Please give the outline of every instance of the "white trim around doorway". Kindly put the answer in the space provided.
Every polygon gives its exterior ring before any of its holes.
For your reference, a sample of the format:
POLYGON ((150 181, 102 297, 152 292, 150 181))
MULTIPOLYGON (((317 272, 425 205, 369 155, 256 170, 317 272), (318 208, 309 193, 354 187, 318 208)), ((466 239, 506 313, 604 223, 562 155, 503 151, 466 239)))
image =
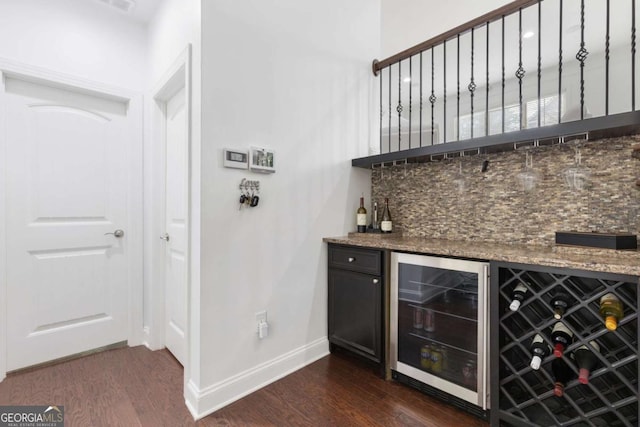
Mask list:
MULTIPOLYGON (((152 182, 149 218, 151 222, 148 243, 149 253, 147 290, 148 294, 145 303, 149 310, 149 322, 145 337, 147 346, 153 350, 165 347, 164 326, 165 316, 164 267, 164 243, 158 237, 164 233, 165 192, 164 167, 166 163, 166 138, 164 113, 167 101, 180 89, 185 88, 185 102, 187 126, 188 162, 188 176, 186 180, 186 212, 187 248, 185 264, 191 266, 191 205, 192 195, 191 191, 192 149, 192 87, 191 74, 192 49, 190 43, 167 69, 151 91, 151 128, 148 164, 151 171, 150 181, 152 182)), ((190 373, 189 369, 191 334, 188 320, 186 327, 187 352, 184 369, 185 377, 190 373)), ((186 268, 185 276, 187 295, 191 294, 190 268, 186 268)), ((190 319, 191 306, 189 296, 187 302, 187 319, 190 319)))

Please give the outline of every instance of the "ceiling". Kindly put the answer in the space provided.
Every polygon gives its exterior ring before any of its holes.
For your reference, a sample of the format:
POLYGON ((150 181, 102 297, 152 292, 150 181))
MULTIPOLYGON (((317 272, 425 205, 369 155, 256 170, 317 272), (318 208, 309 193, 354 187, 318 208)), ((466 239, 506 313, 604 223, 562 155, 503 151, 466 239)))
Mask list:
POLYGON ((148 23, 152 19, 159 7, 163 2, 163 0, 136 0, 136 5, 131 12, 132 17, 133 19, 143 23, 148 23))
POLYGON ((100 8, 109 10, 116 14, 117 14, 128 20, 143 24, 148 24, 152 19, 164 0, 89 0, 91 3, 100 8), (116 5, 129 3, 131 1, 136 5, 128 12, 124 12, 115 6, 111 6, 112 3, 116 5))

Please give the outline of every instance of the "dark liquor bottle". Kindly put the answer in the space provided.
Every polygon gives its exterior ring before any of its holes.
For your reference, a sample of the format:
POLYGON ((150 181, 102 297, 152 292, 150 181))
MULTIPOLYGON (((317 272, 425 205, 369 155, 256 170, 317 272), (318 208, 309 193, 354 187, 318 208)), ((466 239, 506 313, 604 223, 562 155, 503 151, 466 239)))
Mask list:
MULTIPOLYGON (((579 382, 583 384, 587 384, 591 372, 596 366, 598 362, 598 358, 588 346, 584 345, 574 351, 573 356, 579 369, 579 382)), ((596 352, 600 352, 600 347, 594 340, 589 343, 596 352)))
POLYGON ((551 337, 554 347, 554 355, 560 359, 563 355, 565 348, 570 345, 573 339, 573 333, 561 322, 557 322, 554 326, 552 332, 551 337))
POLYGON ((550 303, 552 308, 554 312, 554 318, 560 320, 564 315, 564 314, 569 307, 570 303, 570 297, 566 293, 562 292, 557 292, 552 298, 550 303))
POLYGON ((380 227, 382 232, 387 233, 391 233, 392 231, 392 223, 390 211, 388 205, 388 198, 385 198, 385 203, 382 216, 381 219, 381 225, 380 227))
POLYGON ((357 232, 360 233, 364 233, 366 232, 367 222, 367 212, 364 206, 364 197, 360 197, 360 205, 357 211, 357 232))
POLYGON ((554 359, 552 363, 552 372, 555 380, 554 387, 554 394, 559 397, 563 396, 565 387, 572 377, 572 371, 563 359, 554 359))
POLYGON ((551 350, 550 346, 546 343, 541 335, 537 334, 533 339, 530 348, 530 350, 533 356, 530 363, 530 367, 535 370, 539 369, 543 358, 549 355, 551 350))
POLYGON ((517 311, 519 308, 522 302, 525 298, 528 290, 524 283, 520 282, 516 286, 512 292, 512 301, 509 307, 511 311, 517 311))

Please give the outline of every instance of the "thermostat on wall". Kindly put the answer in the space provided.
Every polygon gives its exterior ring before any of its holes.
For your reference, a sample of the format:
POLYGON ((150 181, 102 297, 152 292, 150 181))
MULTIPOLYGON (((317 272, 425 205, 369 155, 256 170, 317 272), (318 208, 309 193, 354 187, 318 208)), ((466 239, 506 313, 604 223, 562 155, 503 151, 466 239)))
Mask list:
POLYGON ((248 169, 248 151, 243 151, 228 149, 223 150, 224 159, 223 166, 231 168, 248 169))

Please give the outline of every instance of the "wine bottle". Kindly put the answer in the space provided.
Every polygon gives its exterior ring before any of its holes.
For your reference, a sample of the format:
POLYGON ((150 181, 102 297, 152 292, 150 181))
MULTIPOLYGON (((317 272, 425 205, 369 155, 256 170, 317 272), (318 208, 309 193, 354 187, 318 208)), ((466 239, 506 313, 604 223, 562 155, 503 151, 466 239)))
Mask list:
POLYGON ((557 292, 552 298, 550 303, 552 308, 554 312, 554 318, 560 320, 563 316, 566 311, 569 307, 570 303, 570 297, 566 293, 562 292, 557 292))
POLYGON ((381 225, 380 227, 382 232, 387 233, 391 233, 392 231, 392 223, 390 211, 388 205, 388 198, 385 198, 385 203, 382 216, 381 219, 381 225))
POLYGON ((377 230, 379 229, 378 212, 378 206, 377 202, 374 202, 373 204, 372 223, 372 228, 373 230, 377 230))
POLYGON ((552 372, 555 380, 554 387, 554 394, 559 397, 562 397, 564 393, 564 389, 566 385, 572 377, 572 371, 563 359, 554 359, 552 363, 552 372))
POLYGON ((535 370, 539 369, 543 358, 549 355, 551 350, 550 346, 546 343, 541 335, 537 334, 533 339, 530 348, 530 350, 533 356, 530 363, 530 367, 535 370))
POLYGON ((364 233, 366 232, 367 222, 367 212, 364 206, 364 197, 360 197, 360 205, 358 209, 357 210, 357 232, 360 233, 364 233))
MULTIPOLYGON (((587 384, 591 371, 597 366, 598 359, 591 349, 588 346, 584 345, 574 351, 573 356, 579 369, 579 382, 583 384, 587 384)), ((600 347, 594 340, 589 343, 596 352, 600 352, 600 347)))
POLYGON ((553 343, 554 347, 554 355, 559 358, 563 356, 564 351, 568 345, 572 343, 573 337, 573 333, 561 322, 557 322, 554 326, 552 330, 551 339, 553 343))
POLYGON ((512 292, 512 301, 509 307, 511 311, 517 311, 525 297, 528 290, 524 283, 520 282, 515 287, 512 292))
POLYGON ((605 325, 608 330, 615 331, 617 327, 618 320, 623 317, 624 312, 622 303, 616 295, 612 293, 608 293, 601 297, 600 302, 600 315, 605 318, 605 325))

